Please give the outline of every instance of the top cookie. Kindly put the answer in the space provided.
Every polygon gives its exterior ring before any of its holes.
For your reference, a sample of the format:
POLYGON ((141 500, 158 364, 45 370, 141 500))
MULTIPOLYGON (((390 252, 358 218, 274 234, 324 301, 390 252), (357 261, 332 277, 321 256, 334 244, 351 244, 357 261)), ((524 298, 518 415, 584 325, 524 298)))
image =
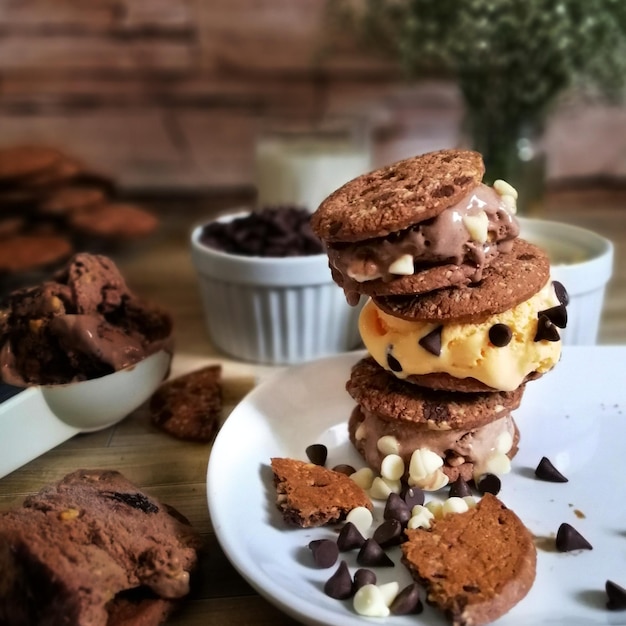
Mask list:
POLYGON ((442 150, 403 160, 358 177, 342 186, 326 199, 312 216, 311 225, 315 233, 326 242, 351 242, 382 236, 398 231, 435 216, 459 201, 473 188, 480 184, 484 173, 484 165, 480 154, 472 151, 454 150, 442 150))

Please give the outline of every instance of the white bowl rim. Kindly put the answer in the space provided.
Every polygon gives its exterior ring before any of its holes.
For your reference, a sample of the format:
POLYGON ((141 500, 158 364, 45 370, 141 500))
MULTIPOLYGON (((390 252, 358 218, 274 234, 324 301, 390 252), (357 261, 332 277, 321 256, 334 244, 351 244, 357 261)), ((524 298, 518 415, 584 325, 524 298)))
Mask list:
POLYGON ((562 222, 537 218, 518 217, 522 230, 521 237, 527 236, 532 243, 532 234, 535 234, 544 241, 557 234, 557 240, 563 243, 569 243, 585 251, 589 257, 583 261, 572 263, 559 263, 551 265, 551 271, 553 278, 562 282, 571 295, 585 293, 605 286, 611 277, 613 268, 614 246, 611 240, 591 230, 578 226, 562 222))

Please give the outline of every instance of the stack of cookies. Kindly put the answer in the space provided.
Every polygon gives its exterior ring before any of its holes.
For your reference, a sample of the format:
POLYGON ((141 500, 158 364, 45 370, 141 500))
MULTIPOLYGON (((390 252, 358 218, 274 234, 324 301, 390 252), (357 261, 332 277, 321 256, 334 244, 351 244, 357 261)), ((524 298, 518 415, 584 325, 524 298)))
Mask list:
POLYGON ((116 200, 116 185, 110 177, 98 172, 74 157, 53 147, 42 145, 17 145, 0 149, 0 283, 6 282, 12 275, 35 270, 47 270, 66 260, 77 250, 99 251, 103 247, 110 248, 112 244, 129 241, 152 233, 158 225, 156 217, 142 208, 116 200))
POLYGON ((370 355, 355 364, 346 388, 357 404, 349 420, 350 439, 371 468, 385 476, 380 467, 392 465, 412 486, 434 491, 459 478, 466 480, 507 473, 521 435, 510 413, 519 406, 526 383, 549 371, 559 361, 561 350, 559 328, 565 328, 567 296, 564 286, 550 280, 549 260, 543 251, 520 238, 515 216, 517 191, 503 180, 490 187, 482 183, 484 167, 481 155, 473 151, 443 150, 404 160, 354 179, 329 196, 312 216, 312 229, 326 243, 332 274, 352 305, 368 296, 359 321, 360 335, 370 355))

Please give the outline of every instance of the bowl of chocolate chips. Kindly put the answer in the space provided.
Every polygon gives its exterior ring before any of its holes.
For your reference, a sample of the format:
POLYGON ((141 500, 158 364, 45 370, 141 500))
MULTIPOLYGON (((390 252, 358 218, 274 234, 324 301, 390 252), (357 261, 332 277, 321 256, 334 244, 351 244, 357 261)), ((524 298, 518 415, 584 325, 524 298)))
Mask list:
POLYGON ((359 346, 358 319, 360 308, 348 305, 342 292, 332 280, 327 257, 322 243, 311 230, 309 223, 310 213, 302 207, 283 205, 262 207, 252 210, 225 215, 195 227, 191 235, 192 261, 197 273, 209 337, 217 349, 237 359, 266 364, 295 364, 354 349, 359 346))

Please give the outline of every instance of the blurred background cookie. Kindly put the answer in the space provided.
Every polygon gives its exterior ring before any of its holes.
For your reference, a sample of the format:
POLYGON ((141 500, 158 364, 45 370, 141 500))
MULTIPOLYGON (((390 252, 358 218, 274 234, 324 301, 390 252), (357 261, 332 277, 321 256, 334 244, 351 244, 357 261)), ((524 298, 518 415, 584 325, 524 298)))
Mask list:
POLYGON ((97 252, 106 253, 147 237, 157 230, 159 221, 155 215, 141 207, 119 202, 115 181, 74 156, 65 153, 56 147, 43 145, 17 145, 0 149, 0 239, 2 243, 0 254, 0 297, 15 288, 38 282, 41 277, 40 271, 53 271, 74 252, 97 252))

